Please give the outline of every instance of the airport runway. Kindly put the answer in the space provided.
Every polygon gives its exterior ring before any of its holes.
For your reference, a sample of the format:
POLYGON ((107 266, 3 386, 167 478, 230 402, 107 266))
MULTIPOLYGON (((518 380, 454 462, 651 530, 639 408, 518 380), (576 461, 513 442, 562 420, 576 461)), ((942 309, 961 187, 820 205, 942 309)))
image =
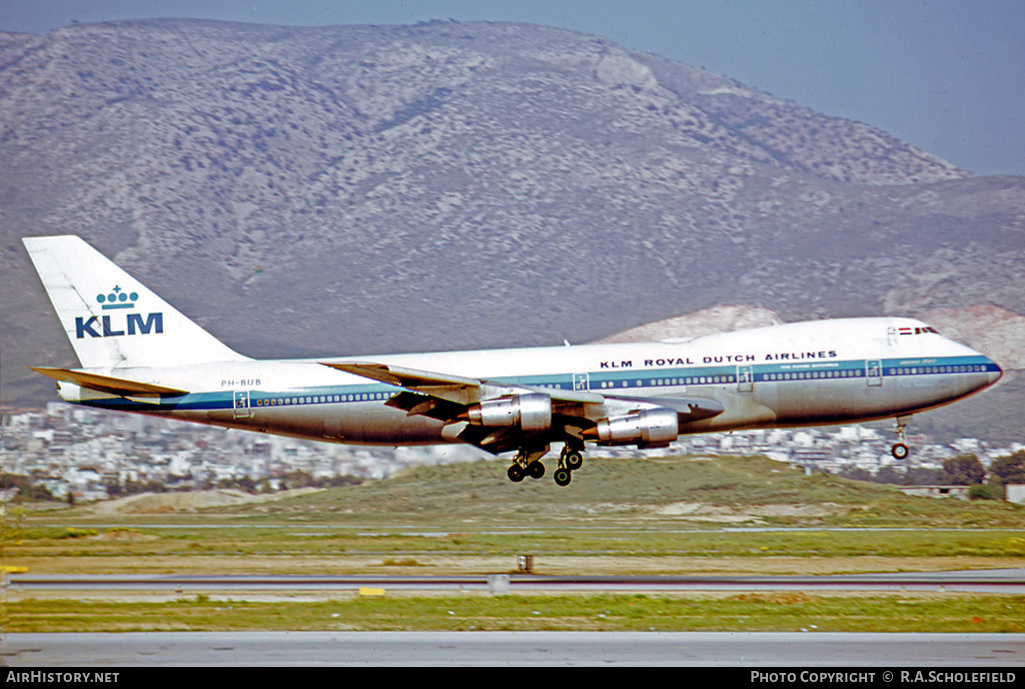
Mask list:
POLYGON ((352 591, 367 587, 406 591, 480 591, 505 592, 632 591, 643 592, 666 591, 802 591, 816 590, 877 591, 959 591, 1025 595, 1025 569, 1005 569, 944 572, 918 572, 801 576, 554 576, 523 574, 443 576, 374 576, 224 575, 219 576, 149 575, 55 575, 11 574, 8 586, 9 591, 56 590, 123 590, 184 593, 201 591, 253 590, 272 591, 352 591))
POLYGON ((109 671, 114 668, 173 666, 288 667, 337 666, 641 666, 881 668, 936 668, 1001 668, 1004 677, 1025 675, 1025 634, 941 634, 580 632, 185 632, 179 633, 7 634, 0 642, 0 665, 15 667, 102 667, 109 671))

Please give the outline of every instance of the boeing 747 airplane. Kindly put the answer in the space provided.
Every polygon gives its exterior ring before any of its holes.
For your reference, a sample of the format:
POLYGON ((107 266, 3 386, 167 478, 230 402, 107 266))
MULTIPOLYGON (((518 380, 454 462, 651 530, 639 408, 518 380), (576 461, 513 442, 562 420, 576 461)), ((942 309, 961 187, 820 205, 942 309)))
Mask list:
POLYGON ((254 360, 233 351, 76 236, 24 238, 23 240, 82 367, 32 369, 57 381, 58 394, 68 402, 98 408, 141 413, 239 429, 341 443, 392 445, 467 443, 495 454, 516 452, 507 474, 513 482, 545 475, 542 459, 554 444, 563 444, 553 479, 564 487, 581 466, 586 443, 662 448, 685 434, 751 429, 843 424, 895 418, 897 439, 891 451, 898 460, 908 455, 905 427, 910 415, 957 401, 998 381, 1002 368, 981 353, 947 339, 922 322, 905 318, 859 318, 787 324, 678 341, 295 360, 254 360))

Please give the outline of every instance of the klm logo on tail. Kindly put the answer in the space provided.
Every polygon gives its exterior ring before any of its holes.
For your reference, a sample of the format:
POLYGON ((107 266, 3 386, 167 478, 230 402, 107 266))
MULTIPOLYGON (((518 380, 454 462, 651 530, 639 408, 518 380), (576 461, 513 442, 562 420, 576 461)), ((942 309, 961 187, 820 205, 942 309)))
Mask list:
MULTIPOLYGON (((80 316, 75 318, 76 338, 81 340, 87 336, 94 338, 142 334, 163 334, 163 313, 155 312, 144 315, 137 313, 126 313, 124 319, 114 319, 113 315, 92 316, 85 318, 80 316)), ((97 294, 96 299, 102 310, 119 310, 134 309, 139 295, 135 292, 126 292, 116 285, 108 294, 97 294)))

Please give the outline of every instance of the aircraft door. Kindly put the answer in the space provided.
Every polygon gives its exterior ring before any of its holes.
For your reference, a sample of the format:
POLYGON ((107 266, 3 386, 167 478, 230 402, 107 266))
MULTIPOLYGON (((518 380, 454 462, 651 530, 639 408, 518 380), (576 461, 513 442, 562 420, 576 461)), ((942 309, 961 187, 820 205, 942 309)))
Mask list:
POLYGON ((251 414, 249 390, 243 391, 235 391, 233 397, 234 418, 238 419, 243 418, 249 418, 251 414))
POLYGON ((573 389, 577 391, 585 391, 589 390, 589 373, 578 373, 573 375, 573 389))
POLYGON ((753 374, 753 370, 751 366, 738 366, 737 370, 738 392, 752 392, 754 379, 753 374))
POLYGON ((866 374, 867 384, 870 386, 882 386, 882 366, 880 360, 870 360, 866 362, 866 374))

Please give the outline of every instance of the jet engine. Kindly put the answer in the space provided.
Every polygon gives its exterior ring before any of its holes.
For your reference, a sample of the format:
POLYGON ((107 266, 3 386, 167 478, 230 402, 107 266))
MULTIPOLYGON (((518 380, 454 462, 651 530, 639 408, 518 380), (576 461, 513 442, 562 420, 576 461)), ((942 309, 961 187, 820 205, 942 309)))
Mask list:
POLYGON ((677 411, 666 408, 654 408, 620 416, 600 420, 594 428, 584 432, 585 437, 595 437, 600 444, 608 445, 635 444, 642 448, 666 446, 677 439, 679 434, 677 411))
POLYGON ((525 431, 543 431, 551 428, 552 418, 552 399, 548 396, 537 392, 509 397, 482 401, 469 407, 463 416, 472 424, 491 427, 500 426, 518 426, 525 431))

